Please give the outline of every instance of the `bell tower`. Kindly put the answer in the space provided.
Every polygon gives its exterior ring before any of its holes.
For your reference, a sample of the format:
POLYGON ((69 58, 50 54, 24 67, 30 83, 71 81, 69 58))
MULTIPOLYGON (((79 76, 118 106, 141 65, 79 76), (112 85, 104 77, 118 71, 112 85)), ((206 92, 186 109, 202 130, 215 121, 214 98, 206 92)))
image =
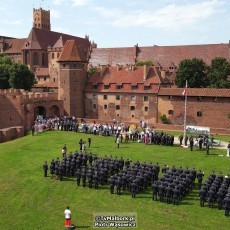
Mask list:
POLYGON ((51 30, 50 17, 50 10, 47 11, 42 9, 43 8, 38 8, 40 9, 33 9, 33 27, 42 29, 51 30))

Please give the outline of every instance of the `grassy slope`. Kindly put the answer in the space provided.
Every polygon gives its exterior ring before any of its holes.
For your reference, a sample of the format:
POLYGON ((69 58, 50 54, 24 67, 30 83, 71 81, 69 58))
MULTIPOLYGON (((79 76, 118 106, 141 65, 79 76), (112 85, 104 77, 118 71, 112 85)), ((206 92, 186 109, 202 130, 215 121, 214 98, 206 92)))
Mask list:
MULTIPOLYGON (((0 229, 37 229, 56 230, 64 228, 64 216, 63 212, 67 205, 70 205, 73 215, 73 221, 78 227, 78 229, 92 229, 93 212, 137 212, 138 218, 138 229, 210 229, 228 229, 229 223, 229 219, 224 216, 224 210, 220 211, 216 209, 202 208, 199 207, 198 191, 195 190, 177 206, 169 205, 158 202, 152 202, 150 191, 137 195, 137 199, 132 199, 129 194, 119 196, 115 195, 110 195, 108 188, 102 188, 98 190, 80 187, 76 187, 75 181, 71 178, 62 182, 52 179, 43 177, 42 163, 47 160, 61 156, 61 149, 66 143, 69 151, 73 151, 79 148, 78 143, 80 138, 87 139, 88 135, 63 132, 47 132, 34 136, 30 136, 0 145, 0 195, 0 211, 1 215, 0 222, 0 229)), ((177 147, 147 146, 136 143, 122 144, 120 149, 117 149, 113 137, 106 137, 92 136, 92 148, 88 150, 101 156, 108 155, 121 156, 135 160, 146 161, 159 162, 161 166, 164 164, 180 166, 201 169, 208 175, 213 169, 217 174, 220 170, 225 174, 230 173, 230 160, 225 157, 219 157, 218 154, 226 155, 226 151, 222 150, 210 150, 210 154, 207 158, 204 151, 191 152, 187 149, 177 147)))

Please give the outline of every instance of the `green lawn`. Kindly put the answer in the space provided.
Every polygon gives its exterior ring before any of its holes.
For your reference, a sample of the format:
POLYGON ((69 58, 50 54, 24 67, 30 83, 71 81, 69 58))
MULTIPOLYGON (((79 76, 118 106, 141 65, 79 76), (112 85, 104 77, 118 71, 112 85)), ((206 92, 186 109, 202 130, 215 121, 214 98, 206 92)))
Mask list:
MULTIPOLYGON (((56 131, 38 134, 34 136, 29 136, 10 142, 0 144, 0 211, 1 215, 0 222, 0 229, 6 230, 10 229, 19 230, 34 229, 55 230, 64 229, 64 211, 67 205, 69 205, 73 216, 73 223, 77 225, 77 229, 93 229, 92 224, 94 212, 136 212, 138 217, 138 229, 148 230, 155 229, 217 229, 224 230, 229 228, 230 219, 224 216, 224 211, 216 208, 210 210, 208 207, 200 208, 199 205, 198 190, 194 189, 188 196, 181 201, 179 206, 175 206, 152 201, 150 191, 138 194, 136 199, 132 199, 130 195, 126 193, 120 196, 114 195, 110 195, 108 187, 104 187, 97 190, 76 186, 75 178, 70 178, 61 182, 49 177, 45 178, 43 176, 42 166, 45 160, 49 161, 54 158, 61 157, 61 148, 67 143, 68 152, 80 149, 78 143, 81 137, 87 141, 88 135, 56 131)), ((166 164, 171 167, 172 165, 200 169, 204 170, 206 178, 214 169, 217 174, 221 171, 225 174, 230 174, 230 159, 226 157, 226 150, 210 149, 210 155, 207 157, 205 151, 196 151, 190 152, 189 149, 183 149, 176 146, 172 147, 157 146, 134 143, 122 144, 118 150, 113 137, 102 137, 92 135, 92 147, 87 150, 96 153, 103 158, 104 154, 127 158, 154 163, 159 162, 160 166, 166 164)))

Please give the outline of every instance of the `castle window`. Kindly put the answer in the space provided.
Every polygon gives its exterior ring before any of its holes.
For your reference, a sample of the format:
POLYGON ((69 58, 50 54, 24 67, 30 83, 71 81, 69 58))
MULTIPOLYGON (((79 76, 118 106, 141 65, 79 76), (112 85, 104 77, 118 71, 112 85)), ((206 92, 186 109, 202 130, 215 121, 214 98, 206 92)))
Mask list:
POLYGON ((144 98, 144 101, 148 101, 148 96, 144 96, 143 100, 144 98))
POLYGON ((97 108, 96 104, 93 104, 93 109, 96 109, 97 108))
POLYGON ((120 100, 120 95, 116 95, 116 100, 120 100))
POLYGON ((168 110, 168 114, 171 115, 175 114, 174 113, 174 111, 172 110, 168 110))
POLYGON ((144 86, 144 90, 150 90, 150 86, 144 86))
POLYGON ((98 86, 96 85, 92 85, 92 89, 98 89, 98 86))
POLYGON ((119 117, 121 115, 118 114, 115 116, 119 117))
POLYGON ((147 112, 148 111, 148 107, 144 107, 144 111, 147 112))
POLYGON ((134 118, 134 115, 131 115, 132 118, 134 118))
POLYGON ((67 65, 63 64, 63 68, 64 67, 67 65))
POLYGON ((131 90, 137 90, 137 86, 131 86, 131 90))
POLYGON ((38 65, 38 53, 36 52, 34 52, 33 57, 33 61, 34 65, 38 65))
POLYGON ((202 117, 202 111, 197 111, 197 115, 198 117, 202 117))
POLYGON ((117 90, 122 89, 122 85, 117 85, 116 88, 119 89, 117 90))
POLYGON ((57 56, 58 59, 60 55, 60 54, 58 51, 57 56))
POLYGON ((197 97, 197 101, 201 101, 201 97, 197 97))
POLYGON ((131 101, 135 101, 136 100, 136 96, 131 96, 131 101))
POLYGON ((55 82, 55 78, 53 78, 53 82, 55 82))
POLYGON ((42 53, 42 65, 44 68, 45 64, 45 53, 42 53))
POLYGON ((130 109, 132 111, 136 110, 135 109, 135 106, 131 106, 130 109))
POLYGON ((91 97, 94 99, 98 98, 97 97, 95 94, 91 97))
POLYGON ((108 96, 107 95, 103 95, 103 99, 106 100, 108 99, 108 96))
POLYGON ((109 89, 109 85, 104 85, 104 89, 109 89))
POLYGON ((104 109, 107 109, 107 105, 104 105, 104 109))
POLYGON ((54 53, 52 53, 52 59, 54 59, 54 53))
POLYGON ((116 110, 120 110, 120 105, 116 105, 116 110))
POLYGON ((44 77, 44 81, 46 81, 46 77, 44 77))

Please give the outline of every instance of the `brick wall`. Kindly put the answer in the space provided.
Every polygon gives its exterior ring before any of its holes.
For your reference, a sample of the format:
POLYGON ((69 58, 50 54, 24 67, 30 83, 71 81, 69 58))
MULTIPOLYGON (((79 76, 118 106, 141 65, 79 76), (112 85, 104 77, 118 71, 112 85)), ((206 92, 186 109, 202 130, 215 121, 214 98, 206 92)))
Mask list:
MULTIPOLYGON (((193 125, 204 126, 208 126, 214 128, 219 128, 230 129, 230 120, 228 117, 229 112, 230 114, 229 98, 224 98, 204 97, 200 98, 194 97, 189 97, 187 104, 187 124, 193 125), (197 113, 201 113, 200 117, 197 113)), ((172 124, 181 125, 183 124, 184 112, 184 102, 181 97, 159 96, 158 99, 158 105, 159 115, 165 114, 172 124), (173 111, 172 115, 169 114, 169 110, 173 111)))
POLYGON ((107 121, 111 121, 114 119, 121 121, 139 122, 139 120, 147 120, 155 123, 157 120, 157 96, 155 95, 148 96, 148 100, 144 102, 144 94, 125 94, 97 93, 85 93, 85 110, 86 118, 97 119, 107 121), (135 96, 135 100, 131 101, 131 96, 135 96), (121 99, 115 99, 119 95, 121 99), (132 106, 135 110, 130 110, 132 106), (107 96, 107 99, 104 99, 104 96, 107 96), (116 108, 120 105, 120 109, 116 108), (145 107, 147 107, 146 110, 145 112, 145 107))
POLYGON ((65 63, 61 63, 60 66, 60 72, 59 89, 58 96, 59 100, 63 100, 64 102, 64 111, 66 115, 73 115, 77 117, 84 117, 85 115, 84 91, 86 83, 86 77, 87 75, 83 63, 78 63, 69 62, 65 63))

